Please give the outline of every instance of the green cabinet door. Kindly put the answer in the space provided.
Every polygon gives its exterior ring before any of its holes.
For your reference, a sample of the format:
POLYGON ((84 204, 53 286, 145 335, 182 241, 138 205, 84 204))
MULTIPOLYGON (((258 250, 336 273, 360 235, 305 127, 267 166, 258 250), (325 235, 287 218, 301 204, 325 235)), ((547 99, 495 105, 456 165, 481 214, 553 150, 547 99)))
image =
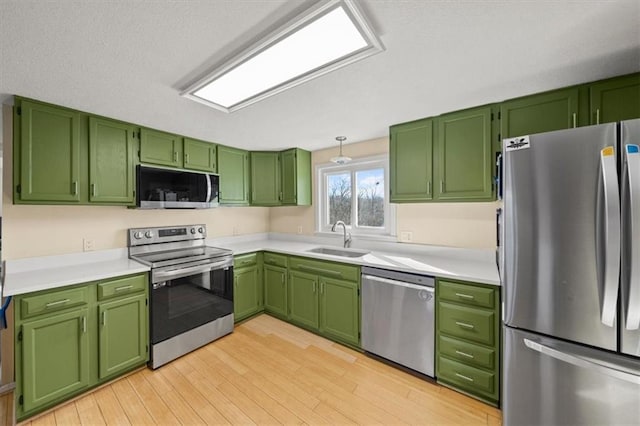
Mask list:
POLYGON ((357 283, 320 277, 320 332, 331 336, 336 339, 355 345, 359 345, 359 304, 358 287, 357 283))
POLYGON ((134 148, 135 144, 134 135, 136 128, 132 125, 102 118, 89 117, 89 202, 132 205, 135 203, 134 190, 134 148))
POLYGON ((78 202, 80 198, 80 168, 79 113, 68 109, 22 100, 19 107, 20 121, 20 136, 16 148, 19 152, 19 181, 20 185, 19 196, 20 200, 37 201, 49 201, 78 202))
POLYGON ((247 267, 234 270, 234 321, 238 321, 246 318, 258 312, 262 305, 262 287, 260 284, 260 277, 258 269, 258 265, 247 267))
POLYGON ((188 138, 184 138, 183 148, 184 150, 184 168, 188 169, 214 173, 217 171, 217 161, 216 145, 208 142, 188 138))
POLYGON ((268 206, 279 205, 281 197, 280 184, 280 157, 278 152, 251 152, 250 157, 251 183, 252 192, 251 201, 251 205, 262 206, 268 206))
POLYGON ((640 118, 640 74, 635 74, 592 84, 590 87, 590 124, 599 124, 619 121, 637 118, 640 118))
POLYGON ((282 194, 281 201, 282 205, 312 205, 311 196, 311 152, 295 148, 280 153, 281 163, 281 188, 282 194))
POLYGON ((146 294, 123 298, 100 304, 98 308, 99 320, 99 378, 103 379, 117 374, 137 365, 144 363, 147 359, 147 326, 146 294))
POLYGON ((292 322, 317 330, 319 327, 318 302, 318 276, 301 272, 291 271, 289 274, 289 317, 292 322))
POLYGON ((435 194, 436 198, 441 201, 470 201, 493 200, 492 169, 491 107, 482 107, 443 115, 437 118, 438 128, 435 149, 437 161, 436 165, 435 194))
POLYGON ((182 155, 183 151, 182 142, 182 137, 177 135, 144 128, 141 129, 140 150, 140 162, 167 166, 182 167, 182 155))
POLYGON ((218 173, 220 177, 219 199, 221 204, 232 204, 245 205, 249 203, 249 181, 250 177, 249 170, 249 156, 247 151, 237 149, 224 146, 218 146, 218 173))
POLYGON ((501 138, 513 137, 577 127, 578 121, 579 88, 569 88, 506 101, 500 104, 501 138))
POLYGON ((88 309, 82 309, 71 312, 49 316, 35 321, 25 322, 22 326, 22 358, 21 362, 22 380, 23 411, 27 412, 43 406, 89 385, 89 339, 87 331, 88 309))
POLYGON ((287 318, 287 268, 269 265, 264 265, 264 307, 267 312, 274 314, 282 318, 287 318))
POLYGON ((391 126, 390 131, 390 202, 414 202, 431 200, 433 196, 433 178, 432 167, 433 145, 433 119, 425 119, 418 121, 391 126))

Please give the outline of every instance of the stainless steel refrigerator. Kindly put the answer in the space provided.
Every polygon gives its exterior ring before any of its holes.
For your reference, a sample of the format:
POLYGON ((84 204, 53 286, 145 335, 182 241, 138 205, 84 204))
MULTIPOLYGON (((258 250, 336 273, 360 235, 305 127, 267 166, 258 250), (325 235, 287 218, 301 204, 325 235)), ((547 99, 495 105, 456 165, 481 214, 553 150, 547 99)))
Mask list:
POLYGON ((532 135, 503 141, 504 216, 501 220, 500 270, 503 286, 503 420, 506 425, 587 425, 640 424, 640 152, 640 119, 623 122, 532 135))

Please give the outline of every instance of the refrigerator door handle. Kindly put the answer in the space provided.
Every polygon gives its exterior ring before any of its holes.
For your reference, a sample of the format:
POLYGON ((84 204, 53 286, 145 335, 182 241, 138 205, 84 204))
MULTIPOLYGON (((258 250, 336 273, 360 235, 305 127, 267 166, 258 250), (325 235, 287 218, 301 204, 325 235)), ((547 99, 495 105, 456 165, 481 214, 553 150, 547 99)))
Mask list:
POLYGON ((635 384, 640 385, 640 375, 614 368, 604 365, 593 359, 587 359, 579 355, 558 350, 526 338, 523 338, 524 344, 529 348, 542 354, 573 365, 594 371, 622 380, 635 384))
POLYGON ((626 180, 627 190, 624 196, 628 197, 625 203, 628 207, 628 212, 630 229, 628 233, 628 238, 630 238, 631 250, 631 255, 628 278, 629 292, 626 325, 626 330, 638 330, 640 327, 640 247, 633 247, 634 242, 637 245, 640 239, 640 150, 638 145, 628 143, 625 147, 625 157, 626 173, 622 176, 626 180))
POLYGON ((604 288, 601 321, 606 326, 613 327, 616 315, 620 272, 621 236, 620 203, 616 160, 615 151, 612 145, 601 150, 601 169, 603 180, 605 210, 604 214, 605 224, 605 237, 604 288))

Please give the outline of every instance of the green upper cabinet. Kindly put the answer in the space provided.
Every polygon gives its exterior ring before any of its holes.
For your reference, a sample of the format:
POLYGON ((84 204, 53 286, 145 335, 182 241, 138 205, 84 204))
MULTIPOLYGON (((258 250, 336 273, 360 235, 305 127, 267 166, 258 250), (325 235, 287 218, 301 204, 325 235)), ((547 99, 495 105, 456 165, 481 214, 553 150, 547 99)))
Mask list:
POLYGON ((80 180, 80 117, 78 112, 64 108, 26 100, 16 100, 16 120, 19 130, 15 132, 16 141, 15 150, 15 200, 51 202, 79 202, 81 189, 80 180))
POLYGON ((281 205, 312 205, 311 176, 311 152, 295 148, 280 153, 281 162, 281 205))
POLYGON ((249 165, 249 154, 247 151, 220 145, 218 147, 218 173, 220 176, 220 183, 219 196, 221 204, 226 204, 247 205, 249 202, 249 184, 250 180, 249 165))
POLYGON ((635 74, 599 82, 590 85, 590 124, 599 124, 625 120, 629 119, 640 118, 640 74, 635 74))
MULTIPOLYGON (((491 107, 482 107, 443 115, 437 118, 437 142, 435 146, 435 156, 437 160, 435 171, 435 198, 441 201, 450 201, 493 200, 493 195, 492 174, 493 174, 491 126, 492 112, 491 107)), ((401 167, 405 168, 406 164, 402 163, 401 167)))
POLYGON ((538 94, 506 101, 500 104, 501 138, 506 138, 578 127, 579 88, 569 88, 560 90, 538 94))
POLYGON ((90 202, 131 205, 135 204, 134 190, 135 186, 134 179, 134 157, 135 135, 136 128, 132 125, 101 118, 89 117, 89 198, 90 202))
POLYGON ((427 201, 433 199, 433 176, 432 169, 433 147, 433 119, 425 119, 418 121, 396 125, 390 128, 390 201, 395 203, 402 202, 412 202, 427 201))
POLYGON ((280 204, 281 195, 280 186, 280 156, 278 152, 251 152, 250 157, 251 183, 252 192, 251 201, 251 205, 271 206, 280 204))
POLYGON ((184 138, 184 168, 194 170, 213 173, 217 173, 217 149, 216 145, 208 142, 188 138, 184 138))
POLYGON ((182 167, 183 144, 181 136, 155 130, 147 129, 141 129, 140 152, 140 161, 146 163, 177 167, 182 167))
POLYGON ((359 338, 360 324, 358 286, 357 282, 352 282, 328 278, 320 277, 320 332, 331 336, 339 340, 355 345, 359 345, 359 338))

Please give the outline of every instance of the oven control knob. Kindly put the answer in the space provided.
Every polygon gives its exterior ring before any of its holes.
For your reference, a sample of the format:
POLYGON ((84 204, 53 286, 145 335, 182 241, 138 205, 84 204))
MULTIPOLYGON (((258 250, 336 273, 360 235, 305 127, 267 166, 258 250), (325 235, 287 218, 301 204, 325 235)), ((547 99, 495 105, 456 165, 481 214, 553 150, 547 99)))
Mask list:
POLYGON ((204 232, 204 231, 203 227, 199 227, 198 230, 199 233, 203 234, 204 232))
POLYGON ((196 229, 195 228, 191 228, 190 230, 191 234, 195 234, 196 233, 196 229))
POLYGON ((152 238, 154 235, 152 231, 146 231, 144 235, 145 235, 146 238, 152 238))
POLYGON ((143 235, 144 234, 140 231, 136 231, 133 235, 135 239, 141 239, 143 235))

